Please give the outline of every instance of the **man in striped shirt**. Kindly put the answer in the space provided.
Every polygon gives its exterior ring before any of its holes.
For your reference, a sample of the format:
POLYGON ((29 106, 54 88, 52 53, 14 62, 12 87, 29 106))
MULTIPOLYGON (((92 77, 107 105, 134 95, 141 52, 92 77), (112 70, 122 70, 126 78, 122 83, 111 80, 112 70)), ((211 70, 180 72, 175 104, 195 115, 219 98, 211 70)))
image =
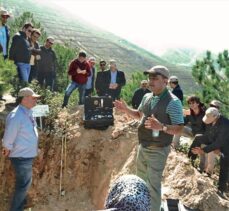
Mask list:
POLYGON ((169 70, 163 66, 155 66, 144 72, 149 75, 149 86, 152 92, 145 95, 142 100, 141 104, 137 110, 132 109, 126 105, 126 103, 122 101, 115 101, 114 104, 116 108, 136 118, 141 119, 138 131, 139 145, 137 157, 137 175, 147 182, 151 195, 151 211, 160 211, 161 199, 161 185, 162 175, 170 149, 170 145, 174 134, 180 134, 183 128, 184 119, 183 118, 182 105, 180 100, 167 89, 169 74, 169 70))

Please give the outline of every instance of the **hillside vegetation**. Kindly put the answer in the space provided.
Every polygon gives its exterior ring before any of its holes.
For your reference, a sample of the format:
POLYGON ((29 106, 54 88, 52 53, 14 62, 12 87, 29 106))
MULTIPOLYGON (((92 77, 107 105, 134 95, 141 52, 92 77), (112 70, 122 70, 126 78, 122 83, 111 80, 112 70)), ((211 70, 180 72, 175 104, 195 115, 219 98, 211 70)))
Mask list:
POLYGON ((196 59, 199 59, 204 57, 205 52, 200 52, 194 49, 184 48, 179 48, 175 49, 169 49, 164 52, 161 56, 161 58, 170 63, 176 65, 190 67, 195 64, 196 59))
POLYGON ((89 55, 93 55, 98 59, 103 58, 107 60, 114 58, 118 63, 118 67, 126 72, 129 79, 133 71, 143 71, 157 64, 162 64, 167 66, 171 71, 173 75, 177 75, 181 80, 181 84, 185 91, 188 93, 192 92, 196 90, 196 86, 189 71, 185 68, 179 68, 169 63, 157 56, 111 33, 104 31, 84 22, 83 20, 70 16, 69 13, 66 17, 66 12, 57 8, 51 8, 50 5, 40 5, 29 0, 2 0, 2 5, 11 11, 16 16, 20 16, 24 11, 29 11, 34 14, 34 17, 41 23, 48 35, 53 35, 59 43, 66 43, 70 46, 77 49, 83 49, 87 51, 89 55))

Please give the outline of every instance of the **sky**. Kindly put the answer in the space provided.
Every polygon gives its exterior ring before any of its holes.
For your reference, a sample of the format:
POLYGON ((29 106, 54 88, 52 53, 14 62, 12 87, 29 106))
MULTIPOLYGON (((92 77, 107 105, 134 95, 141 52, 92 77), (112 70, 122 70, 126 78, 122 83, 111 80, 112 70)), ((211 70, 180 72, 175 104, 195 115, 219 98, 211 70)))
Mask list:
MULTIPOLYGON (((216 53, 228 48, 229 38, 229 1, 219 0, 169 0, 113 0, 49 0, 49 5, 54 4, 59 6, 70 13, 79 17, 94 25, 113 33, 146 49, 159 55, 169 48, 193 48, 197 50, 210 50, 216 53)), ((39 0, 39 2, 48 2, 45 0, 39 0)))

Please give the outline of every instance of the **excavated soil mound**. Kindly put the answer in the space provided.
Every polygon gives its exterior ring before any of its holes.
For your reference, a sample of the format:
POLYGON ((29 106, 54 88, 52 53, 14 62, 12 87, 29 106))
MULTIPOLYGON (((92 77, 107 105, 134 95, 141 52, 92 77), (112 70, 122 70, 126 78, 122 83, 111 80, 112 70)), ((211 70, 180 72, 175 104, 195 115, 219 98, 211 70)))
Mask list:
MULTIPOLYGON (((56 121, 54 131, 52 135, 40 131, 40 150, 39 155, 35 160, 33 172, 33 183, 29 195, 34 199, 35 203, 34 211, 87 211, 91 210, 102 209, 109 185, 115 179, 122 174, 135 173, 135 161, 138 141, 137 136, 136 123, 127 116, 119 113, 115 113, 115 124, 104 131, 84 129, 82 120, 83 108, 78 106, 75 110, 69 111, 63 110, 56 121)), ((166 191, 163 198, 174 198, 179 199, 186 205, 193 208, 198 208, 204 211, 229 210, 229 205, 227 201, 221 199, 216 195, 214 186, 211 180, 202 176, 194 169, 193 169, 184 155, 171 152, 166 166, 164 184, 166 191)), ((13 172, 9 161, 0 157, 0 171, 1 175, 0 184, 0 210, 5 211, 9 202, 9 197, 13 190, 14 178, 13 172)))
POLYGON ((176 199, 180 199, 182 203, 188 207, 198 209, 204 211, 229 211, 229 202, 220 198, 216 193, 216 187, 213 183, 216 181, 208 177, 206 177, 199 173, 196 169, 191 166, 189 161, 187 157, 183 154, 172 151, 168 158, 166 167, 164 173, 164 180, 163 184, 164 188, 164 198, 176 199))

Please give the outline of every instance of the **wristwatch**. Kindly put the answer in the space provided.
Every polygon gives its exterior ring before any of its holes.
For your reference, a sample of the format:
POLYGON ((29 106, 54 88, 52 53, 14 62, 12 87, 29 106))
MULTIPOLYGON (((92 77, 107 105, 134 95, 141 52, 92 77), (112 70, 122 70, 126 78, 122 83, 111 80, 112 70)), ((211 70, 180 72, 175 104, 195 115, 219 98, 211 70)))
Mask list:
POLYGON ((165 132, 169 129, 168 128, 164 123, 162 126, 162 131, 165 132))

